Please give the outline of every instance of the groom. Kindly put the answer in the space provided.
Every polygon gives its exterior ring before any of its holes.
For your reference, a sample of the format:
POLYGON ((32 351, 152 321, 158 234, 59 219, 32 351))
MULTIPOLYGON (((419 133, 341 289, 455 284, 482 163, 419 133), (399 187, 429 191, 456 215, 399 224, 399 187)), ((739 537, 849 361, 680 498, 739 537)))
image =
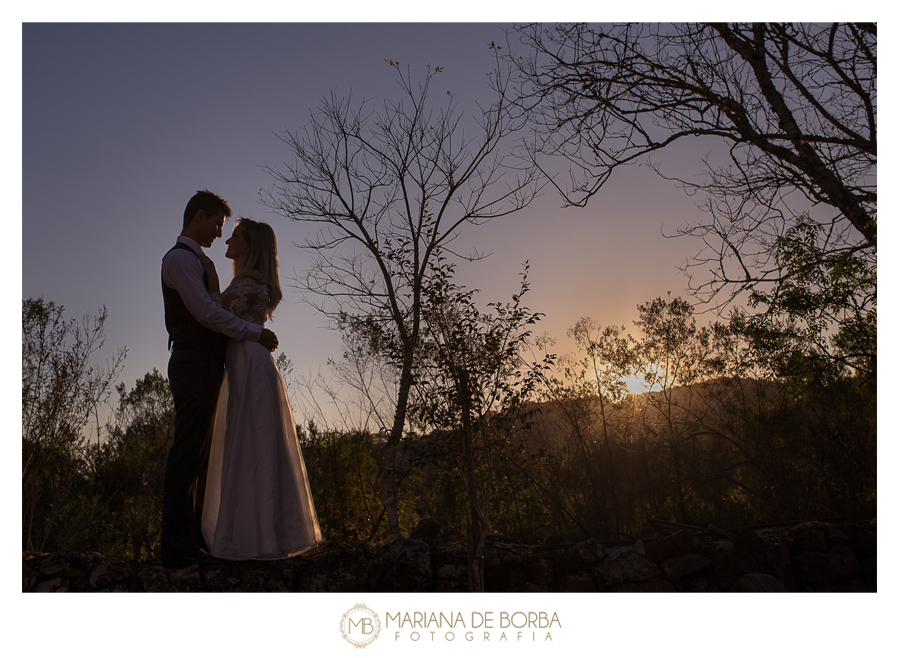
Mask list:
POLYGON ((161 554, 163 565, 168 568, 182 567, 211 559, 204 551, 200 526, 206 469, 208 464, 211 432, 224 371, 226 339, 258 341, 271 352, 277 348, 277 338, 273 332, 240 319, 214 303, 207 292, 208 279, 204 266, 210 259, 201 251, 221 236, 225 218, 231 216, 231 210, 224 199, 210 191, 199 191, 189 201, 184 212, 183 229, 175 245, 163 258, 161 273, 166 325, 171 353, 168 374, 175 410, 174 440, 168 456, 164 480, 161 539, 161 554))

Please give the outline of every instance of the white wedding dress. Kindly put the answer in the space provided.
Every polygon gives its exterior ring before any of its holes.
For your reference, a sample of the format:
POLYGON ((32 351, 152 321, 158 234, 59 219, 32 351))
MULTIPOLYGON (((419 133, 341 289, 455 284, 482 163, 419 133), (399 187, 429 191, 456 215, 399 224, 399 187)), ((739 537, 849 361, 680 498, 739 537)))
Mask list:
MULTIPOLYGON (((309 550, 323 542, 283 380, 270 353, 256 341, 229 341, 226 354, 226 371, 219 398, 212 439, 202 518, 202 533, 212 556, 231 560, 268 560, 286 558, 309 550)), ((238 274, 216 301, 226 309, 245 320, 263 325, 269 290, 260 273, 251 270, 238 274)))

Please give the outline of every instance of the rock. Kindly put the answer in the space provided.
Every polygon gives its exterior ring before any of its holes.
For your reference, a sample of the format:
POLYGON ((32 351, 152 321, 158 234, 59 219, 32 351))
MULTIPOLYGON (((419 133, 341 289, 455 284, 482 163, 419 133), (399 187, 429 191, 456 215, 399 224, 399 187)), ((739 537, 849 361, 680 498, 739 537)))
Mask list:
POLYGON ((738 531, 733 541, 734 550, 739 556, 753 560, 757 562, 768 562, 771 558, 771 549, 767 541, 763 539, 760 535, 752 530, 744 528, 738 531))
POLYGON ((548 589, 546 585, 540 585, 532 583, 526 583, 524 591, 527 592, 543 593, 547 593, 548 589))
MULTIPOLYGON (((495 537, 486 544, 483 563, 486 590, 499 592, 674 591, 729 591, 758 586, 742 580, 745 575, 764 574, 782 583, 787 591, 824 592, 873 592, 877 590, 877 547, 875 522, 854 522, 835 526, 813 523, 791 527, 775 526, 755 532, 742 529, 731 541, 703 538, 684 532, 607 549, 595 540, 536 547, 503 543, 495 537), (658 564, 646 558, 667 555, 658 564), (821 550, 807 550, 801 546, 818 546, 821 550)), ((427 543, 417 539, 405 539, 376 548, 332 542, 301 556, 277 561, 226 562, 169 571, 153 563, 108 558, 96 553, 63 552, 47 554, 23 552, 22 573, 23 592, 171 592, 194 591, 219 592, 277 591, 308 592, 468 592, 467 554, 463 545, 427 543)))
POLYGON ((134 578, 134 572, 124 564, 114 563, 106 563, 98 561, 91 572, 89 580, 89 584, 92 589, 100 590, 108 588, 111 584, 134 578))
POLYGON ((528 582, 547 585, 553 581, 553 571, 549 561, 542 558, 529 560, 524 566, 526 575, 528 582))
POLYGON ((241 579, 237 575, 233 567, 220 566, 216 566, 205 570, 203 573, 203 580, 207 591, 223 592, 238 591, 242 591, 236 586, 241 583, 241 579))
POLYGON ((843 545, 835 545, 828 549, 828 556, 834 570, 838 578, 843 579, 852 579, 861 573, 861 567, 853 551, 849 546, 843 545))
POLYGON ((668 558, 690 553, 696 550, 700 542, 696 535, 692 531, 683 530, 655 540, 640 541, 644 552, 644 556, 648 561, 657 562, 668 558))
POLYGON ((438 568, 437 573, 438 578, 447 580, 448 579, 467 579, 467 569, 464 565, 444 564, 438 568))
POLYGON ((448 562, 456 564, 465 564, 467 557, 467 549, 463 546, 459 544, 454 545, 435 547, 432 551, 435 563, 448 562))
POLYGON ((298 592, 324 593, 334 591, 333 583, 335 578, 333 574, 327 573, 318 573, 312 574, 307 578, 295 584, 293 591, 298 592))
MULTIPOLYGON (((484 569, 485 583, 485 590, 491 592, 522 592, 528 582, 525 566, 515 563, 507 563, 499 566, 489 568, 486 564, 484 569)), ((468 588, 468 578, 466 574, 466 585, 468 588)))
POLYGON ((587 572, 577 572, 566 576, 565 581, 566 585, 565 592, 592 592, 596 591, 596 587, 592 578, 587 572))
POLYGON ((89 581, 92 588, 96 589, 101 588, 109 584, 113 580, 108 577, 110 570, 106 564, 98 563, 92 571, 89 581))
POLYGON ((637 554, 633 546, 618 546, 606 549, 604 559, 613 559, 629 555, 635 555, 637 554))
POLYGON ((732 542, 722 542, 710 547, 706 552, 707 557, 711 560, 711 566, 708 572, 714 576, 730 576, 751 573, 759 571, 758 565, 752 558, 739 555, 736 550, 731 549, 732 542))
POLYGON ((171 592, 175 591, 169 582, 168 577, 167 570, 160 566, 156 566, 138 569, 136 576, 143 588, 147 592, 171 592))
POLYGON ((858 538, 851 544, 854 551, 859 558, 863 558, 877 555, 877 536, 873 533, 865 532, 860 534, 858 538))
POLYGON ((618 586, 614 591, 619 592, 650 592, 654 593, 665 592, 676 592, 675 587, 669 582, 665 580, 655 580, 641 583, 631 583, 618 586))
POLYGON ((342 561, 321 559, 305 566, 301 569, 295 570, 291 588, 292 592, 361 592, 370 591, 369 574, 371 563, 367 560, 360 560, 342 561))
POLYGON ((592 564, 604 558, 604 551, 600 544, 595 539, 591 538, 575 545, 572 550, 575 555, 585 564, 592 564))
POLYGON ((463 583, 453 580, 441 580, 436 582, 435 591, 437 593, 463 593, 469 591, 468 583, 463 583))
POLYGON ((864 580, 869 587, 877 591, 877 561, 875 557, 866 557, 861 560, 862 573, 864 580))
POLYGON ((842 590, 848 592, 873 592, 874 590, 869 587, 863 582, 859 580, 854 579, 847 582, 842 590))
POLYGON ((387 545, 376 557, 373 574, 370 579, 371 591, 380 592, 396 592, 429 591, 432 577, 431 557, 428 545, 419 540, 402 538, 387 545))
POLYGON ((556 578, 553 582, 545 586, 548 593, 566 593, 566 589, 567 585, 566 578, 556 578))
POLYGON ((612 554, 591 568, 591 572, 598 585, 603 588, 613 588, 628 583, 637 583, 647 581, 660 575, 659 567, 631 550, 612 554))
POLYGON ((202 591, 202 583, 198 565, 191 565, 183 568, 170 570, 168 576, 169 581, 174 591, 185 592, 202 591))
POLYGON ((798 549, 791 549, 791 566, 798 583, 814 589, 819 586, 831 583, 837 579, 837 575, 829 555, 823 551, 810 551, 798 549))
POLYGON ((789 529, 787 532, 787 537, 794 541, 797 548, 807 551, 823 551, 827 550, 824 526, 820 523, 812 522, 799 525, 789 529))
POLYGON ((659 566, 666 577, 670 580, 675 580, 700 570, 711 564, 711 560, 705 556, 695 553, 691 553, 668 558, 660 562, 659 566))
POLYGON ((243 572, 241 582, 241 592, 285 592, 289 591, 282 574, 275 570, 264 568, 256 568, 251 570, 247 570, 243 572))
POLYGON ((751 573, 738 578, 733 584, 729 590, 733 592, 785 592, 784 585, 777 579, 767 574, 761 573, 751 573))
POLYGON ((680 591, 701 593, 706 592, 719 592, 723 590, 714 583, 705 579, 700 579, 692 580, 688 579, 688 582, 682 582, 680 591))
POLYGON ((454 579, 464 581, 468 588, 467 581, 467 550, 461 545, 435 547, 431 552, 432 560, 432 567, 440 580, 450 580, 454 579))
MULTIPOLYGON (((505 560, 495 554, 490 554, 486 552, 482 559, 483 569, 488 570, 498 569, 504 566, 505 560)), ((466 558, 465 563, 468 564, 468 558, 466 558)))
POLYGON ((836 526, 826 524, 823 526, 826 542, 829 547, 838 544, 847 544, 850 540, 844 531, 840 528, 836 526))
POLYGON ((48 554, 41 560, 40 567, 40 572, 42 575, 49 576, 59 575, 73 578, 86 577, 92 570, 94 563, 94 554, 88 553, 58 552, 48 554))
POLYGON ((128 580, 115 583, 106 588, 100 590, 101 593, 113 593, 124 592, 128 593, 135 592, 141 592, 142 590, 139 584, 133 580, 128 580))
POLYGON ((200 572, 205 591, 222 592, 276 592, 297 591, 296 583, 303 578, 304 565, 289 559, 269 562, 257 562, 253 561, 226 563, 220 565, 200 567, 200 572))
POLYGON ((22 592, 29 592, 33 590, 39 578, 39 572, 32 569, 27 566, 23 565, 22 572, 22 592))
POLYGON ((564 550, 555 552, 549 556, 550 564, 554 574, 559 575, 570 573, 579 569, 583 564, 571 548, 564 550))
POLYGON ((23 552, 23 568, 27 568, 36 573, 40 573, 41 567, 41 562, 44 556, 40 554, 30 553, 23 552))
POLYGON ((47 580, 46 580, 37 584, 34 590, 36 592, 65 592, 69 591, 68 586, 68 582, 61 575, 47 580))

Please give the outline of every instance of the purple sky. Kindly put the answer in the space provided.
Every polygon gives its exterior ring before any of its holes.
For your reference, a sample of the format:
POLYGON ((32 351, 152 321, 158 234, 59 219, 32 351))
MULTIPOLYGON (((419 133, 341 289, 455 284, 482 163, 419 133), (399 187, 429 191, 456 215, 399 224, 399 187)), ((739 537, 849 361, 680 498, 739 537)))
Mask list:
MULTIPOLYGON (((184 204, 196 189, 208 188, 225 196, 236 213, 271 223, 279 239, 283 281, 307 267, 310 256, 290 244, 303 238, 304 226, 266 211, 257 194, 274 182, 262 167, 280 164, 289 154, 275 133, 297 127, 331 90, 380 99, 398 95, 394 72, 384 59, 410 64, 414 74, 429 64, 445 67, 432 88, 437 98, 452 90, 462 111, 475 111, 475 101, 490 99, 484 76, 494 64, 487 43, 505 41, 504 24, 27 24, 23 26, 23 149, 22 296, 51 299, 77 318, 105 304, 109 312, 107 352, 124 345, 129 349, 122 380, 129 386, 154 367, 165 373, 167 358, 158 263, 179 232, 184 204)), ((565 333, 583 315, 633 331, 636 305, 658 296, 683 294, 685 279, 676 269, 699 244, 662 238, 663 225, 671 232, 698 212, 692 200, 645 168, 633 167, 616 176, 586 209, 562 209, 560 200, 550 188, 526 210, 481 227, 467 227, 459 243, 493 254, 485 261, 459 268, 459 280, 482 291, 481 302, 507 300, 516 290, 522 263, 530 260, 532 288, 527 304, 547 317, 538 329, 557 339, 560 354, 573 348, 565 333)), ((301 301, 300 291, 286 286, 286 296, 271 325, 297 373, 327 372, 326 359, 340 356, 340 335, 324 328, 325 320, 301 301)), ((231 275, 223 239, 209 249, 225 286, 231 275)), ((698 166, 699 151, 665 155, 681 172, 698 166)))

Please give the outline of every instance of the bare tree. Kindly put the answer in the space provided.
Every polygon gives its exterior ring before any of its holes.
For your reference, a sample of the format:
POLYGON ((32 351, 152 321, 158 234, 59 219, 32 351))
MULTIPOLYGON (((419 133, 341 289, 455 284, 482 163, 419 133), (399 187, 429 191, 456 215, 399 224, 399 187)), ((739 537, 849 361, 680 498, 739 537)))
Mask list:
POLYGON ((524 208, 538 192, 536 172, 529 167, 512 170, 508 165, 507 139, 525 123, 514 106, 507 102, 507 76, 500 73, 499 67, 489 78, 496 95, 493 103, 467 124, 448 90, 445 104, 439 106, 429 98, 433 82, 443 68, 428 66, 422 83, 415 83, 409 71, 402 72, 398 63, 388 62, 397 72, 400 100, 385 100, 378 108, 370 111, 370 103, 332 93, 309 118, 306 126, 282 137, 294 154, 294 163, 269 169, 277 183, 265 202, 278 213, 316 229, 298 246, 316 253, 314 264, 297 283, 309 294, 307 298, 341 330, 353 328, 369 337, 373 351, 385 357, 397 370, 396 404, 385 452, 385 498, 390 539, 400 538, 395 461, 404 430, 410 395, 416 376, 416 361, 422 330, 422 288, 428 267, 440 249, 452 254, 448 246, 465 226, 481 224, 524 208))
POLYGON ((723 162, 705 158, 706 180, 693 183, 683 171, 669 177, 683 184, 688 192, 704 192, 706 218, 680 231, 703 239, 708 247, 691 264, 701 270, 701 280, 693 284, 693 291, 708 301, 724 292, 725 304, 742 291, 764 284, 779 284, 794 273, 775 253, 777 241, 798 221, 814 221, 821 227, 815 253, 826 262, 833 254, 862 254, 873 268, 876 245, 876 28, 874 24, 755 24, 593 25, 518 26, 516 30, 526 54, 510 58, 522 75, 521 102, 536 110, 535 139, 531 145, 533 159, 560 157, 571 165, 569 179, 561 181, 543 166, 569 204, 584 205, 623 166, 643 162, 672 145, 696 138, 714 138, 728 148, 723 162))

